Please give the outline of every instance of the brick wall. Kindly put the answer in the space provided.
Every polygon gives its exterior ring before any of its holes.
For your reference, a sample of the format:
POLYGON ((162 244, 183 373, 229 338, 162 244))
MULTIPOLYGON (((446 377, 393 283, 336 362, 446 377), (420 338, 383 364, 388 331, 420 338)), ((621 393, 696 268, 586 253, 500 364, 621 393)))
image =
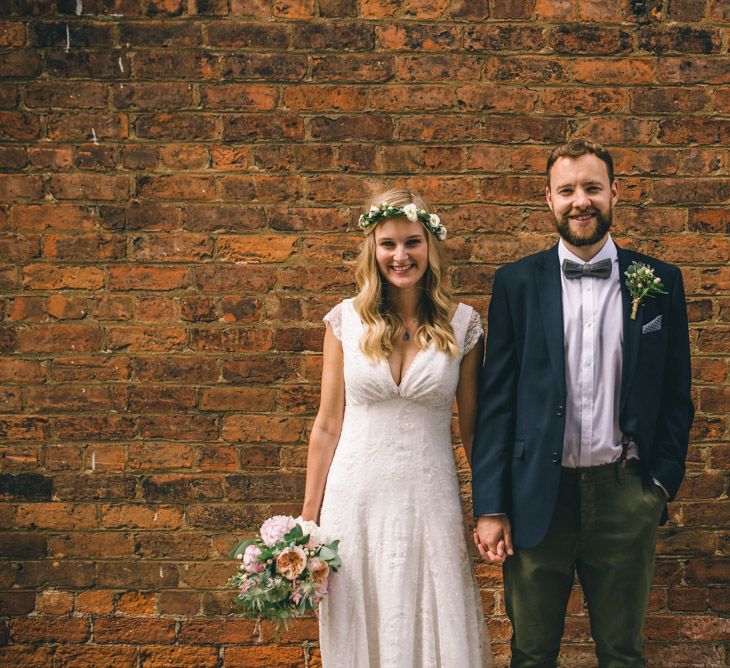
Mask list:
MULTIPOLYGON (((257 644, 251 624, 229 615, 232 596, 223 590, 234 539, 274 512, 297 512, 302 494, 307 432, 318 402, 322 314, 354 288, 352 261, 359 237, 351 229, 371 186, 403 184, 426 195, 447 225, 455 295, 485 312, 496 266, 554 243, 543 197, 543 165, 549 147, 573 135, 591 135, 613 149, 624 198, 614 228, 621 243, 681 265, 688 293, 697 409, 686 481, 659 540, 659 555, 646 632, 651 666, 722 666, 728 659, 728 462, 730 225, 730 2, 726 0, 646 0, 647 13, 637 19, 628 0, 5 0, 0 8, 0 438, 0 629, 2 661, 37 667, 319 666, 315 621, 296 622, 278 644, 268 630, 257 644)), ((476 564, 499 666, 506 664, 509 635, 497 568, 476 564)), ((578 590, 571 601, 564 651, 567 666, 593 666, 586 613, 578 590)), ((466 504, 467 473, 459 450, 466 504)))

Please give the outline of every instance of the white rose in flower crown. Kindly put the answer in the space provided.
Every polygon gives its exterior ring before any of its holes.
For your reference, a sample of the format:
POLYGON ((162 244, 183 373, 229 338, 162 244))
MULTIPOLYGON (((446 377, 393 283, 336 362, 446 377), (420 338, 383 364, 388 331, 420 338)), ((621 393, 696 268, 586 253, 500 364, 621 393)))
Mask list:
POLYGON ((309 520, 305 520, 300 516, 295 519, 295 521, 302 529, 304 535, 309 535, 309 540, 306 547, 313 547, 319 544, 319 527, 315 521, 309 520))
POLYGON ((430 214, 430 222, 432 226, 436 227, 440 226, 440 219, 438 215, 434 214, 430 214))
POLYGON ((269 547, 270 547, 283 538, 295 525, 294 517, 289 516, 277 515, 268 519, 261 525, 260 532, 262 541, 269 547))
POLYGON ((369 214, 377 213, 381 210, 379 208, 373 205, 371 205, 369 213, 371 213, 369 214))
POLYGON ((411 203, 403 207, 403 211, 408 220, 412 222, 417 222, 418 218, 418 210, 415 204, 411 203))
POLYGON ((299 546, 293 546, 281 551, 276 558, 276 566, 277 570, 282 576, 291 581, 296 580, 306 567, 307 563, 306 555, 303 549, 299 546))

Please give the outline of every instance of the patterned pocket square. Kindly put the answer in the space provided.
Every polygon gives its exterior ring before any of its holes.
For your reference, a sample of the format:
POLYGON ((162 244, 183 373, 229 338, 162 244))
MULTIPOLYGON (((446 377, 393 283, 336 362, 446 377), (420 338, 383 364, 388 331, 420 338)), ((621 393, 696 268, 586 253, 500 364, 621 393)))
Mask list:
POLYGON ((661 330, 662 326, 662 315, 659 315, 652 320, 648 323, 642 326, 642 334, 646 334, 654 332, 661 330))

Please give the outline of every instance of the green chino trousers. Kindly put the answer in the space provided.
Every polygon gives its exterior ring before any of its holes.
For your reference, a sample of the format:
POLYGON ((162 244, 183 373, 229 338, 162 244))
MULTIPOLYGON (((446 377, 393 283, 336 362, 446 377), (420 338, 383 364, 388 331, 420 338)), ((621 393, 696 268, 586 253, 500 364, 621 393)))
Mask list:
POLYGON ((616 463, 581 469, 562 469, 557 503, 548 532, 540 544, 533 548, 519 548, 505 561, 503 569, 507 613, 513 625, 511 668, 546 668, 556 666, 564 625, 567 604, 576 571, 588 605, 591 631, 600 668, 643 668, 643 627, 654 566, 656 531, 666 499, 661 488, 642 479, 637 461, 630 460, 622 464, 616 463))

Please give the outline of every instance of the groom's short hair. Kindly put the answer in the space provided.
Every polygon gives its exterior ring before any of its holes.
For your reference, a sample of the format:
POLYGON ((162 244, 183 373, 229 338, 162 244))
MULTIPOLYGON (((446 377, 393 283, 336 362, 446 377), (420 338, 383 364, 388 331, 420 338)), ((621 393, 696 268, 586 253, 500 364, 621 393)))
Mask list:
POLYGON ((564 157, 575 159, 587 154, 592 154, 599 158, 606 164, 610 183, 614 183, 614 170, 612 157, 608 151, 600 144, 589 139, 573 139, 556 147, 550 154, 547 161, 546 172, 547 187, 550 188, 550 173, 553 165, 559 158, 564 157))

